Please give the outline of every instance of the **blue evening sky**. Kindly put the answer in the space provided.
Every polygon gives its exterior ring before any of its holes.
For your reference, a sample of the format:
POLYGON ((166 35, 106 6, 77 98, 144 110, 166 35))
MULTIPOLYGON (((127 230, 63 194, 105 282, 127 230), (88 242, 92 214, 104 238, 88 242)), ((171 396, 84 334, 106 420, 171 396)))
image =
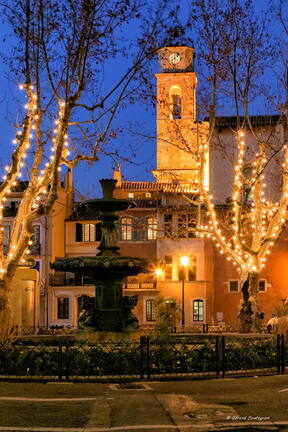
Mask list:
MULTIPOLYGON (((11 142, 15 135, 14 123, 21 119, 17 100, 24 104, 18 89, 18 83, 13 81, 6 66, 1 62, 0 67, 0 113, 1 123, 0 146, 0 175, 3 171, 3 167, 9 163, 12 146, 11 142)), ((155 139, 145 139, 139 135, 125 134, 116 138, 114 144, 123 149, 125 154, 132 159, 133 163, 120 161, 124 178, 133 181, 154 180, 150 170, 155 168, 156 144, 155 139), (129 150, 130 144, 136 154, 131 156, 129 150)), ((90 198, 99 195, 98 179, 111 177, 113 173, 114 162, 108 157, 100 156, 100 160, 91 167, 82 162, 74 171, 74 182, 77 190, 86 197, 90 198)), ((151 105, 147 110, 147 105, 140 103, 135 103, 119 114, 116 120, 116 126, 122 126, 134 130, 141 130, 143 135, 155 136, 155 110, 151 105)), ((0 53, 8 54, 15 39, 11 36, 11 31, 6 24, 2 22, 0 32, 0 53)), ((119 59, 112 63, 105 73, 105 80, 109 83, 115 74, 115 69, 118 75, 129 66, 126 59, 119 59)), ((259 10, 268 7, 270 0, 254 0, 256 9, 259 10)), ((254 114, 268 114, 267 107, 260 105, 255 108, 254 114)), ((182 14, 187 10, 188 0, 181 0, 182 14)), ((271 28, 271 35, 278 33, 279 29, 272 21, 271 28)), ((130 36, 132 41, 136 36, 137 29, 132 27, 130 36)), ((157 62, 153 61, 152 69, 157 73, 157 62)), ((201 80, 198 87, 198 92, 201 92, 201 80)), ((196 73, 198 68, 196 60, 196 73)), ((153 0, 149 0, 152 6, 153 0)))

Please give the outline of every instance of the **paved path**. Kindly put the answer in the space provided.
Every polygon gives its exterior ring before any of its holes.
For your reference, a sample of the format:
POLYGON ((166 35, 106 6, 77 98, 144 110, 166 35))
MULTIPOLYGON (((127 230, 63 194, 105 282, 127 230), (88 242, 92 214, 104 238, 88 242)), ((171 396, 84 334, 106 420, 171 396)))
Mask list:
POLYGON ((21 396, 16 396, 17 384, 0 383, 0 405, 6 402, 28 403, 34 415, 30 428, 15 427, 5 424, 4 410, 0 416, 0 431, 6 431, 81 432, 120 432, 124 431, 151 432, 159 432, 226 431, 237 430, 241 432, 258 431, 288 431, 288 376, 264 377, 190 381, 139 383, 139 389, 132 389, 114 384, 77 384, 48 386, 50 385, 20 384, 21 396), (59 428, 51 411, 51 423, 41 427, 37 420, 37 406, 41 403, 53 406, 57 403, 73 404, 77 401, 84 404, 89 403, 90 411, 87 421, 82 427, 59 428))

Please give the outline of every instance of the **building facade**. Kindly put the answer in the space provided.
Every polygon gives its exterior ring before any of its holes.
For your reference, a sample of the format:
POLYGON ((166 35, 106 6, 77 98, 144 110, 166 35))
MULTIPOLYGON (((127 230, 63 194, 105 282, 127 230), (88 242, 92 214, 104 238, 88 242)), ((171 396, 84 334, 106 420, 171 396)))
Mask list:
MULTIPOLYGON (((219 210, 225 212, 229 198, 233 163, 236 157, 235 150, 231 143, 234 139, 235 117, 217 119, 217 129, 223 140, 225 151, 214 143, 211 147, 204 168, 199 174, 198 149, 207 143, 209 131, 209 121, 198 122, 196 115, 196 98, 197 78, 194 68, 194 50, 189 47, 166 47, 159 50, 160 72, 156 74, 157 84, 157 165, 154 172, 155 182, 122 182, 120 166, 114 174, 117 184, 115 196, 119 198, 130 198, 135 205, 120 216, 118 229, 120 254, 150 258, 154 266, 151 273, 127 279, 124 288, 124 295, 138 295, 138 303, 134 310, 141 326, 150 326, 156 323, 157 303, 159 298, 177 305, 179 311, 175 325, 187 328, 204 324, 215 325, 236 325, 241 296, 239 275, 233 265, 219 254, 210 239, 195 236, 197 212, 192 200, 200 192, 198 183, 200 174, 205 188, 212 190, 219 210), (185 266, 181 257, 189 257, 185 266)), ((48 324, 77 327, 82 295, 94 296, 94 286, 89 277, 56 273, 51 276, 48 291, 48 324)), ((265 324, 288 297, 287 234, 284 234, 272 251, 268 264, 259 278, 259 308, 261 321, 265 324)), ((65 232, 65 241, 53 249, 50 257, 63 256, 95 255, 100 238, 100 229, 96 214, 88 213, 84 206, 78 205, 65 219, 61 219, 61 227, 55 237, 61 236, 60 231, 65 232)), ((279 116, 269 117, 262 116, 253 118, 254 128, 263 136, 273 132, 275 143, 283 138, 285 125, 279 123, 279 116)), ((268 192, 272 200, 279 192, 279 178, 270 178, 268 192)), ((248 134, 246 138, 253 150, 253 137, 248 134)))
MULTIPOLYGON (((48 290, 50 278, 50 262, 54 261, 56 256, 65 256, 65 222, 71 211, 73 204, 73 195, 72 174, 70 171, 66 174, 64 182, 59 185, 57 193, 57 198, 49 215, 41 217, 34 222, 34 233, 31 244, 29 247, 31 259, 34 264, 33 268, 21 267, 20 265, 12 282, 13 287, 11 299, 12 312, 14 312, 14 322, 19 327, 24 327, 35 328, 49 325, 48 310, 48 290)), ((7 256, 14 221, 19 204, 26 189, 27 183, 23 181, 13 188, 7 197, 3 211, 2 227, 3 231, 3 254, 7 256)))

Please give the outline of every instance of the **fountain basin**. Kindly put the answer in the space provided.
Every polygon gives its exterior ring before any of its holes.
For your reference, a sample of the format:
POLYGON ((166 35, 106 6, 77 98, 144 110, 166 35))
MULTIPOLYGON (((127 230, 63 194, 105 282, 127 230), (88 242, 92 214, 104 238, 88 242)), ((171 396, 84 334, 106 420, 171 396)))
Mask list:
POLYGON ((84 201, 83 204, 92 209, 94 209, 101 213, 112 213, 116 211, 122 211, 135 206, 133 202, 133 201, 125 199, 105 198, 106 199, 101 198, 99 199, 93 199, 84 201))
POLYGON ((77 273, 93 276, 96 278, 107 276, 105 277, 117 276, 122 277, 136 275, 140 273, 149 271, 149 260, 145 258, 141 258, 125 256, 107 256, 83 256, 75 257, 57 258, 55 262, 51 264, 51 267, 57 271, 77 273))

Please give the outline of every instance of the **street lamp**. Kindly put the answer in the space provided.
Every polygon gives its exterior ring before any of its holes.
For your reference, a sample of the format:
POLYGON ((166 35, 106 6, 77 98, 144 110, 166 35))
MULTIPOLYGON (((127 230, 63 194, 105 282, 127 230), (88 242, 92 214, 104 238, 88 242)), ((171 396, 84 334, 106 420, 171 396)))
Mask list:
POLYGON ((160 268, 157 268, 155 271, 155 272, 157 279, 161 276, 162 276, 163 272, 164 271, 160 268))
POLYGON ((163 272, 162 268, 159 268, 159 267, 155 269, 156 283, 156 287, 157 289, 158 282, 161 277, 162 276, 164 272, 163 272))
POLYGON ((185 278, 185 268, 188 267, 189 263, 189 257, 187 256, 181 256, 180 259, 180 263, 182 267, 182 308, 182 316, 181 323, 183 328, 185 324, 185 292, 184 288, 185 278))

